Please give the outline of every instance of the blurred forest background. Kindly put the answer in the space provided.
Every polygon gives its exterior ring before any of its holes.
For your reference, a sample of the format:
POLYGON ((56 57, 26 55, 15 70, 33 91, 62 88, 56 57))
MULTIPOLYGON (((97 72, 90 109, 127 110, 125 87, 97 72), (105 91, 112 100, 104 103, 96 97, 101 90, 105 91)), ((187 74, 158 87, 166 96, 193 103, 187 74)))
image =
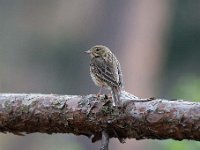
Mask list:
MULTIPOLYGON (((43 93, 66 94, 84 94, 95 93, 99 90, 93 83, 89 75, 89 57, 82 53, 94 45, 101 44, 108 46, 120 60, 124 76, 125 86, 126 90, 140 97, 178 98, 196 101, 200 99, 200 4, 200 0, 170 0, 166 1, 156 0, 147 1, 143 0, 117 0, 113 1, 101 0, 41 0, 28 0, 8 1, 0 0, 0 92, 5 93, 11 92, 16 93, 43 93)), ((50 135, 37 133, 22 137, 10 134, 0 134, 0 150, 19 150, 23 149, 36 150, 91 150, 98 149, 100 143, 92 144, 90 140, 83 136, 77 136, 65 134, 56 134, 50 135)), ((151 149, 170 150, 174 149, 179 150, 192 150, 200 148, 200 143, 192 141, 152 140, 127 140, 126 144, 120 144, 118 140, 112 138, 110 146, 111 150, 129 149, 134 150, 138 149, 142 150, 151 149)))

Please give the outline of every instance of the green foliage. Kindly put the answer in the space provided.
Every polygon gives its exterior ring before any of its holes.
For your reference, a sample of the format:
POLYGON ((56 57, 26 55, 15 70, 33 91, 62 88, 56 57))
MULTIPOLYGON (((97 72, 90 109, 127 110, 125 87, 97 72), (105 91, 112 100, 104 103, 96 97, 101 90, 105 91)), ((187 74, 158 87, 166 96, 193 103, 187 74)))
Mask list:
POLYGON ((163 149, 161 148, 163 150, 195 150, 200 148, 200 143, 196 141, 185 141, 187 140, 181 141, 168 140, 165 142, 159 142, 159 145, 162 145, 163 149))
POLYGON ((188 76, 184 76, 179 79, 175 84, 170 93, 171 93, 172 96, 178 98, 185 99, 193 101, 200 101, 200 77, 192 75, 186 75, 188 76))

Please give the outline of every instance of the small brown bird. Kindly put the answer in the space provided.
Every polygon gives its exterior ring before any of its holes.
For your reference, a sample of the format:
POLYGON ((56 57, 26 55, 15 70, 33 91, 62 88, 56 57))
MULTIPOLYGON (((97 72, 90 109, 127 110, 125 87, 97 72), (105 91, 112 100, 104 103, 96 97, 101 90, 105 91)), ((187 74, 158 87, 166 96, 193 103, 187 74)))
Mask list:
POLYGON ((119 62, 115 56, 110 50, 108 47, 101 45, 97 45, 86 51, 85 52, 89 54, 90 54, 91 58, 90 67, 90 74, 95 84, 100 87, 99 95, 101 93, 101 89, 104 87, 111 90, 113 102, 113 106, 120 105, 120 96, 121 90, 123 87, 123 82, 121 69, 120 64, 119 62))

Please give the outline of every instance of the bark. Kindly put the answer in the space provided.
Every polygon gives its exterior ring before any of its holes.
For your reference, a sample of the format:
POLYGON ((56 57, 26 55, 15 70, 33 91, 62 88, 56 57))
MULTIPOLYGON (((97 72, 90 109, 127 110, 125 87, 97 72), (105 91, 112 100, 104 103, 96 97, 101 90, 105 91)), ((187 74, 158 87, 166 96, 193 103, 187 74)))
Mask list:
POLYGON ((140 99, 125 92, 122 97, 123 103, 121 107, 113 107, 112 105, 111 98, 105 95, 98 97, 95 95, 77 96, 73 95, 55 95, 51 94, 47 95, 43 94, 0 94, 0 131, 4 133, 9 132, 21 135, 21 134, 38 132, 51 134, 54 133, 71 133, 77 135, 85 135, 92 138, 93 143, 94 142, 101 139, 102 131, 106 131, 106 135, 110 138, 114 137, 121 139, 131 138, 142 139, 169 139, 169 138, 177 140, 189 139, 194 140, 200 140, 200 103, 196 102, 190 102, 179 100, 168 100, 152 98, 148 99, 140 99))

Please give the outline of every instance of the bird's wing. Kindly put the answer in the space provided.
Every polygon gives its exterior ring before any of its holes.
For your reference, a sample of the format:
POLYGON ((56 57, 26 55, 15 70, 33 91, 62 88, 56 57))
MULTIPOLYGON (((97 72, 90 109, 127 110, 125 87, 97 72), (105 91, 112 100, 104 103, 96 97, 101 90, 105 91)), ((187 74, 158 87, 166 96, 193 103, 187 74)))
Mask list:
POLYGON ((122 88, 124 88, 123 76, 120 63, 118 61, 117 65, 118 69, 119 81, 119 86, 122 88))
POLYGON ((95 72, 97 76, 98 77, 104 81, 109 85, 111 86, 115 86, 118 87, 119 85, 119 80, 118 69, 116 63, 112 62, 104 61, 106 60, 100 57, 96 57, 91 60, 93 65, 95 65, 92 67, 96 68, 95 71, 95 72))

